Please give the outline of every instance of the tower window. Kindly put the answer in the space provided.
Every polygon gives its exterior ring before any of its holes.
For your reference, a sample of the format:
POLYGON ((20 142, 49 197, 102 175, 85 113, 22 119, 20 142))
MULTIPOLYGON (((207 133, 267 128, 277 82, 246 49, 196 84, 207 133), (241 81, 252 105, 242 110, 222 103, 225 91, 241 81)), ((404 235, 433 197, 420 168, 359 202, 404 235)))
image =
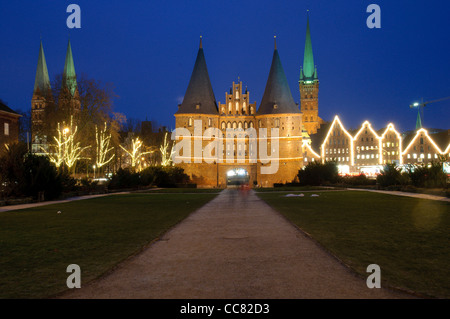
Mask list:
POLYGON ((193 123, 193 119, 190 117, 188 120, 188 126, 191 127, 193 123))
POLYGON ((9 136, 9 123, 4 123, 4 134, 5 136, 9 136))

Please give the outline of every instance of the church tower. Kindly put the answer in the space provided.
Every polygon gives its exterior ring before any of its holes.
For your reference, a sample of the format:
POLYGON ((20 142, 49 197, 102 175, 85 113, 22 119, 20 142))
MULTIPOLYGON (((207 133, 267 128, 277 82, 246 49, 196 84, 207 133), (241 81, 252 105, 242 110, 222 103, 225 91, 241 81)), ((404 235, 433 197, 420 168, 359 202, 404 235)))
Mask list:
POLYGON ((309 13, 307 16, 307 23, 305 45, 303 65, 300 71, 299 86, 301 106, 301 111, 303 114, 303 124, 308 134, 315 134, 323 121, 319 116, 318 111, 318 102, 319 82, 317 72, 317 68, 314 63, 313 53, 312 49, 310 29, 309 18, 309 13))
POLYGON ((46 105, 50 101, 51 97, 51 89, 47 66, 42 42, 41 40, 37 67, 34 87, 33 94, 31 102, 32 116, 32 130, 33 134, 39 130, 40 126, 44 120, 45 110, 46 105))
POLYGON ((51 86, 42 42, 41 39, 36 73, 33 94, 31 101, 32 140, 31 138, 33 152, 41 152, 41 147, 45 147, 46 143, 46 137, 40 134, 45 118, 45 113, 46 107, 52 100, 51 86))
POLYGON ((63 74, 61 95, 60 98, 60 103, 59 107, 67 108, 66 114, 66 118, 71 118, 69 117, 73 115, 75 123, 76 123, 81 107, 75 69, 71 45, 69 38, 66 54, 66 56, 63 74))

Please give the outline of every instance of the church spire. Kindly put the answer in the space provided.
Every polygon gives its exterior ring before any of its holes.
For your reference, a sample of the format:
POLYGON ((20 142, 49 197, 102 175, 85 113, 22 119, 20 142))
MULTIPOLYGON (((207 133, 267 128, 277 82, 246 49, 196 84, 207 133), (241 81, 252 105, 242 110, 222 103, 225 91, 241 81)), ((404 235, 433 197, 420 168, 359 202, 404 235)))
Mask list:
POLYGON ((416 122, 416 130, 418 130, 422 128, 422 123, 420 113, 420 107, 418 107, 418 112, 416 122))
POLYGON ((307 79, 311 79, 316 78, 315 73, 315 68, 312 48, 311 39, 310 29, 309 16, 309 11, 308 9, 307 18, 307 26, 306 31, 305 48, 304 53, 303 70, 301 75, 300 73, 300 81, 303 78, 307 79))
POLYGON ((38 88, 40 92, 42 94, 46 94, 48 90, 52 89, 51 88, 46 61, 43 47, 42 40, 40 42, 40 47, 37 67, 34 88, 34 94, 38 88))
POLYGON ((176 114, 187 113, 218 114, 217 102, 216 101, 208 73, 206 62, 202 45, 202 38, 200 38, 200 45, 194 67, 187 89, 182 102, 179 106, 179 108, 176 114))
POLYGON ((63 82, 67 87, 72 95, 72 97, 75 93, 77 86, 76 74, 74 64, 71 46, 70 39, 69 39, 67 48, 66 57, 63 76, 63 82))

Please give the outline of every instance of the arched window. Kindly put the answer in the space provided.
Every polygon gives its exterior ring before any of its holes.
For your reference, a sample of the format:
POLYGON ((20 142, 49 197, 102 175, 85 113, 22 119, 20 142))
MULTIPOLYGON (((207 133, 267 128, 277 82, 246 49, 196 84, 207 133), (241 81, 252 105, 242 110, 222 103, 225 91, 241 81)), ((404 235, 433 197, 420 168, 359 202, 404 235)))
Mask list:
POLYGON ((221 124, 221 129, 224 130, 226 129, 226 123, 223 121, 221 124))
POLYGON ((243 112, 246 113, 246 103, 244 100, 243 105, 243 112))
POLYGON ((230 101, 228 104, 228 112, 231 113, 232 111, 232 105, 230 101))
POLYGON ((239 112, 239 102, 236 102, 235 104, 236 108, 236 112, 239 112))
POLYGON ((248 122, 244 122, 244 129, 247 129, 248 127, 248 122))
POLYGON ((228 122, 227 124, 227 128, 231 128, 232 126, 231 122, 228 122))
POLYGON ((233 122, 233 129, 236 129, 237 127, 237 123, 235 122, 233 122))
POLYGON ((243 128, 243 126, 242 122, 239 122, 238 124, 238 128, 241 129, 243 128))
POLYGON ((250 107, 250 114, 254 114, 254 108, 252 107, 250 107))
POLYGON ((193 120, 191 116, 188 120, 188 125, 189 127, 192 126, 193 122, 193 120))
POLYGON ((252 121, 249 123, 249 126, 252 128, 254 128, 254 125, 252 121))
POLYGON ((239 99, 239 92, 240 91, 236 90, 235 97, 237 99, 239 99))

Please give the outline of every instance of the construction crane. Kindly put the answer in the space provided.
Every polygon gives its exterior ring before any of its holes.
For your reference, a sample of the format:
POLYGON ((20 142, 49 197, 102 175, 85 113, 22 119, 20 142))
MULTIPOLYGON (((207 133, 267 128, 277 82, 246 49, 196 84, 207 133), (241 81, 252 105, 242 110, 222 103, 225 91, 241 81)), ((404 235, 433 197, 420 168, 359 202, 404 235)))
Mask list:
POLYGON ((412 104, 410 104, 410 108, 417 108, 418 110, 418 114, 416 124, 416 129, 418 129, 422 127, 423 125, 423 110, 425 106, 429 104, 438 102, 450 99, 450 97, 444 97, 446 98, 442 98, 426 102, 423 102, 423 99, 421 99, 421 102, 415 102, 412 104))

